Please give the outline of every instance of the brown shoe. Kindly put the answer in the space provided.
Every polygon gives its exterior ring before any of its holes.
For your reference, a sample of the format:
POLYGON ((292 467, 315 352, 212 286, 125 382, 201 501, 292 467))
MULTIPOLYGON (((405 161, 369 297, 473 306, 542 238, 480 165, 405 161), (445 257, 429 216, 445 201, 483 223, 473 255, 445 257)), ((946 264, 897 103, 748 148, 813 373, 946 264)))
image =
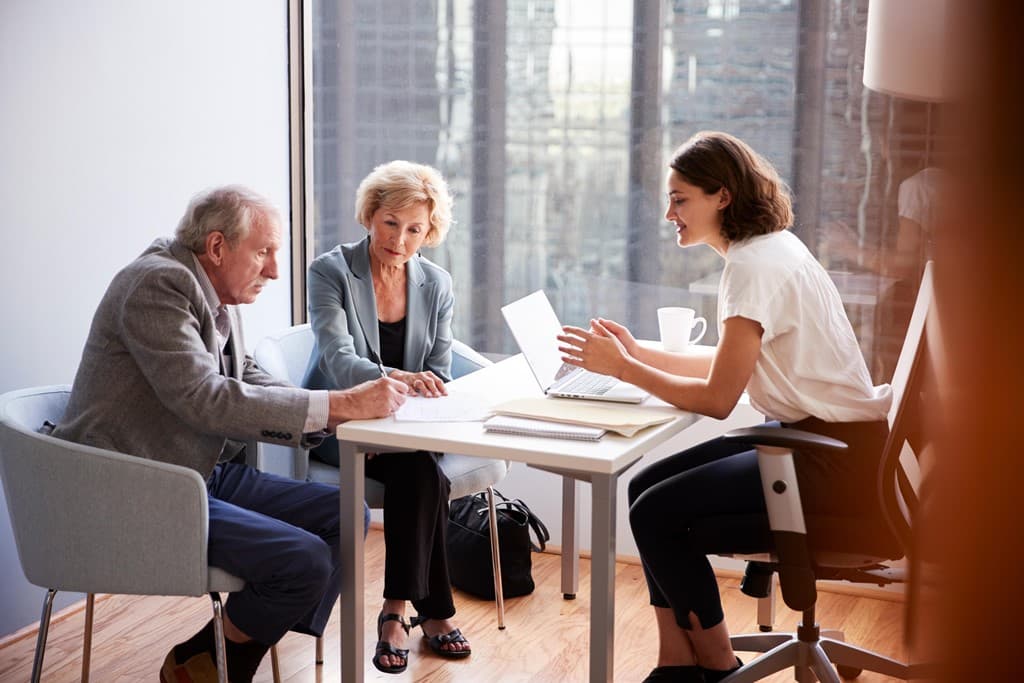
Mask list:
POLYGON ((217 683, 218 679, 216 666, 209 652, 202 652, 181 663, 177 663, 173 647, 165 659, 160 670, 160 683, 217 683))

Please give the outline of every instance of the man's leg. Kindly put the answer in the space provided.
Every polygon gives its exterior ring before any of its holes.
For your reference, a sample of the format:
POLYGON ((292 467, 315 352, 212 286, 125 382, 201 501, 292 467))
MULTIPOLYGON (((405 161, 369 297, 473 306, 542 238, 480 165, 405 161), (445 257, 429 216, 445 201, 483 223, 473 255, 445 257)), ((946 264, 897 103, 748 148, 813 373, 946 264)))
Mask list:
MULTIPOLYGON (((321 636, 340 590, 339 517, 340 502, 337 487, 323 484, 304 482, 260 472, 249 467, 237 465, 219 467, 211 486, 212 495, 223 501, 282 523, 295 530, 302 530, 328 548, 329 573, 316 599, 311 600, 299 616, 282 627, 281 635, 289 629, 316 636, 321 636)), ((239 628, 255 638, 238 620, 246 620, 237 597, 233 595, 226 607, 227 614, 239 628)), ((266 549, 273 553, 279 552, 277 548, 258 547, 274 540, 267 539, 254 548, 254 554, 261 557, 266 549)), ((235 573, 226 566, 215 562, 214 548, 211 541, 210 563, 235 573)), ((369 518, 368 509, 364 508, 364 529, 368 527, 369 518)))
MULTIPOLYGON (((320 636, 338 593, 338 504, 337 488, 266 475, 238 463, 218 466, 208 483, 210 510, 208 544, 208 562, 245 580, 246 588, 228 598, 225 617, 229 676, 233 683, 250 681, 267 649, 290 628, 320 636)), ((173 648, 160 674, 166 682, 214 680, 212 622, 188 641, 173 648)))
MULTIPOLYGON (((304 614, 322 598, 332 567, 330 547, 317 536, 286 523, 217 499, 212 494, 209 498, 208 562, 246 581, 244 589, 231 595, 226 606, 225 626, 228 679, 234 683, 249 683, 267 650, 304 614)), ((211 622, 191 639, 174 647, 168 655, 161 670, 161 683, 208 683, 216 680, 213 627, 211 622)))

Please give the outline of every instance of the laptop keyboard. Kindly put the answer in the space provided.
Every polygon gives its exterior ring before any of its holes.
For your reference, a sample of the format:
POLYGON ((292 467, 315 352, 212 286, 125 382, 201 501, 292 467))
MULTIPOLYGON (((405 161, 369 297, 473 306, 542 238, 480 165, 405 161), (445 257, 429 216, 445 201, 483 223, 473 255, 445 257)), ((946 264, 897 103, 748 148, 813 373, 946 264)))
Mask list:
POLYGON ((599 395, 603 395, 619 382, 616 378, 606 375, 602 375, 594 373, 582 373, 560 387, 558 391, 582 394, 599 395))

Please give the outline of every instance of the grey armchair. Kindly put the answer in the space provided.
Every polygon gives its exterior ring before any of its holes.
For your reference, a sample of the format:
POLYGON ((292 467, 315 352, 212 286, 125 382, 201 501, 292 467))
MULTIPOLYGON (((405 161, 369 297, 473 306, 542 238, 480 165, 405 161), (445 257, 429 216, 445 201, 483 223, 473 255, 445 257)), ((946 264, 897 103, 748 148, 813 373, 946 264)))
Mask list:
POLYGON ((213 605, 219 679, 226 683, 221 593, 242 590, 245 581, 207 564, 208 505, 205 483, 198 473, 190 469, 69 442, 39 432, 45 421, 59 423, 70 395, 70 386, 47 386, 10 392, 0 396, 0 471, 21 566, 30 583, 48 589, 43 604, 32 675, 33 683, 41 678, 52 603, 58 590, 87 593, 82 680, 88 682, 95 593, 183 596, 209 595, 213 605))
MULTIPOLYGON (((314 336, 309 324, 300 324, 263 338, 257 345, 253 354, 254 360, 269 374, 301 386, 314 345, 314 336)), ((490 520, 496 520, 493 488, 507 473, 509 465, 508 461, 479 458, 456 454, 446 454, 440 460, 441 468, 451 483, 450 499, 487 491, 490 508, 490 520)), ((308 451, 267 444, 259 444, 255 466, 262 470, 329 484, 338 484, 339 478, 338 468, 308 458, 308 451)), ((452 375, 456 378, 492 363, 463 342, 454 339, 452 349, 452 375)), ((492 526, 492 563, 494 570, 496 605, 499 630, 504 628, 504 610, 500 568, 500 551, 498 547, 496 530, 492 526)), ((384 485, 367 477, 365 484, 366 503, 373 508, 383 507, 384 485)))

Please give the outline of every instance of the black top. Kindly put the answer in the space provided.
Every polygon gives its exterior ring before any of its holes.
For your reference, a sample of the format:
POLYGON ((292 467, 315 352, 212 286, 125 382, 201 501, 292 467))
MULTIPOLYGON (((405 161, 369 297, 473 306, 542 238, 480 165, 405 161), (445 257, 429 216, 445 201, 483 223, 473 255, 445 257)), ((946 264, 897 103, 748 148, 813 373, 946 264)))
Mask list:
POLYGON ((381 361, 384 366, 403 370, 405 341, 406 319, 404 318, 398 321, 389 323, 378 321, 380 343, 381 361))

